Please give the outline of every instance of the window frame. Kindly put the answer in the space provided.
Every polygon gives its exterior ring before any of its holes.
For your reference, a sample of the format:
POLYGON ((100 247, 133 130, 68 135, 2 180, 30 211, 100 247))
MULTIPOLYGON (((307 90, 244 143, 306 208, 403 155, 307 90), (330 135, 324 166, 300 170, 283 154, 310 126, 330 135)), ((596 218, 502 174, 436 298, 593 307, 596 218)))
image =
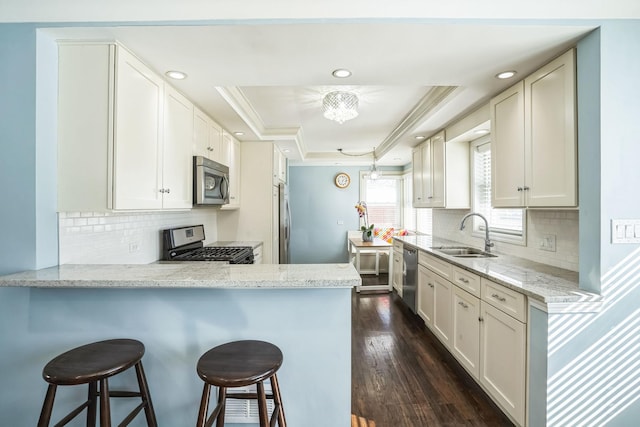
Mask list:
MULTIPOLYGON (((527 242, 527 210, 522 207, 522 233, 518 234, 503 232, 498 229, 492 228, 489 223, 489 235, 491 240, 503 242, 521 246, 526 246, 527 242)), ((474 140, 470 142, 469 157, 470 155, 470 182, 471 212, 476 212, 475 181, 475 160, 474 156, 477 151, 477 147, 487 144, 491 144, 491 135, 486 135, 474 140)), ((486 234, 485 231, 484 221, 476 216, 472 217, 473 222, 471 236, 484 239, 486 234)), ((511 208, 515 210, 520 208, 511 208)))
MULTIPOLYGON (((404 228, 404 183, 403 179, 404 171, 380 171, 379 169, 378 174, 379 177, 395 177, 400 183, 400 215, 401 227, 399 228, 404 228)), ((365 191, 366 181, 370 174, 370 170, 361 170, 359 175, 359 200, 365 201, 365 191)))

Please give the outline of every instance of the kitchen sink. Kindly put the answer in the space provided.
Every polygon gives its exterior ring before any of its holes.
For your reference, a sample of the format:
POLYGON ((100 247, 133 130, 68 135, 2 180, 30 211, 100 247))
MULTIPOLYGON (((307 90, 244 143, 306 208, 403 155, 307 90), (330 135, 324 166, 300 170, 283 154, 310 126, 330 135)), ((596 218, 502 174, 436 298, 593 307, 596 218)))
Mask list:
POLYGON ((432 249, 436 251, 450 256, 462 258, 485 258, 496 257, 498 256, 475 248, 470 247, 458 246, 441 246, 439 247, 432 247, 432 249))

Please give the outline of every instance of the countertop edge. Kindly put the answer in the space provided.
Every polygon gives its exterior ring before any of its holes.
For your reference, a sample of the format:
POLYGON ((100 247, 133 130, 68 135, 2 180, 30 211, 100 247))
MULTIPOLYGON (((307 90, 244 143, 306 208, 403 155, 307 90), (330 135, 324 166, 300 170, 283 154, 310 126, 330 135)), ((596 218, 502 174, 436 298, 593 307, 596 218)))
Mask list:
MULTIPOLYGON (((409 241, 402 237, 393 237, 402 243, 413 247, 450 264, 492 281, 529 297, 541 304, 547 306, 551 305, 574 304, 580 304, 579 311, 591 311, 596 312, 600 309, 603 299, 601 295, 591 293, 578 289, 577 282, 575 287, 563 286, 554 286, 554 293, 559 292, 555 295, 549 294, 545 295, 538 292, 525 286, 519 286, 497 276, 481 271, 463 263, 460 259, 435 251, 430 246, 426 247, 409 241), (562 287, 562 291, 558 290, 562 287)), ((517 258, 509 255, 498 254, 500 259, 482 259, 488 262, 499 262, 508 264, 509 258, 517 258)), ((562 307, 563 312, 570 312, 570 308, 562 307)), ((567 281, 559 278, 555 280, 567 281)), ((536 264, 532 260, 531 264, 536 264)))

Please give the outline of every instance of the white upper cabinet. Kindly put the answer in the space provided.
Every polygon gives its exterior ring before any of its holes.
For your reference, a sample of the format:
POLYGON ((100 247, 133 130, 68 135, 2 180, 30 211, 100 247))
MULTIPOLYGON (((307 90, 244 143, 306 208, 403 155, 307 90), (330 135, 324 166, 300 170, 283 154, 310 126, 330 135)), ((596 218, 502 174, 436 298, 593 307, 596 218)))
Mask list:
POLYGON ((240 187, 241 183, 240 179, 241 173, 241 150, 240 143, 230 134, 226 131, 224 129, 222 133, 221 156, 219 163, 229 166, 229 204, 223 206, 220 208, 224 210, 231 209, 238 209, 240 206, 240 187))
POLYGON ((469 163, 468 144, 456 142, 449 143, 445 141, 445 132, 441 131, 414 149, 413 154, 413 207, 440 208, 469 208, 469 163))
POLYGON ((193 171, 192 148, 194 107, 190 101, 167 84, 165 88, 163 153, 162 178, 163 208, 191 208, 193 191, 193 171))
POLYGON ((273 185, 277 185, 280 183, 287 183, 287 158, 278 147, 275 143, 273 146, 273 185))
POLYGON ((203 112, 197 108, 194 108, 193 123, 194 136, 193 138, 194 142, 193 155, 205 157, 216 162, 221 163, 222 158, 221 147, 222 129, 219 125, 203 112))
POLYGON ((577 207, 577 155, 575 81, 575 50, 572 49, 490 101, 492 133, 492 202, 494 207, 577 207))

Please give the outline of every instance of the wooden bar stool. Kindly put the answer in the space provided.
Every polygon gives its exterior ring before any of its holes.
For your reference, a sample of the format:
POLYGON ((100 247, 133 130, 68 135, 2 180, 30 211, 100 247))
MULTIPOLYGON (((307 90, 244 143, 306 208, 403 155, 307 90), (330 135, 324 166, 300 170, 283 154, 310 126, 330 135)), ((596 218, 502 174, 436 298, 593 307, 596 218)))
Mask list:
POLYGON ((197 373, 205 383, 196 427, 211 427, 217 418, 216 427, 223 427, 224 423, 226 399, 230 398, 239 399, 257 399, 260 427, 274 427, 277 421, 279 427, 287 427, 276 373, 282 364, 283 356, 279 348, 271 343, 260 341, 247 340, 227 343, 216 347, 203 354, 197 364, 197 373), (211 415, 207 417, 211 385, 218 387, 218 403, 211 415), (243 387, 253 384, 257 384, 257 393, 228 393, 226 388, 243 387), (269 419, 266 399, 274 399, 274 411, 269 419), (271 382, 272 393, 267 395, 263 383, 267 379, 271 382))
POLYGON ((110 402, 110 397, 139 397, 143 401, 118 425, 127 426, 143 408, 144 409, 148 427, 158 427, 141 361, 145 351, 144 345, 140 341, 129 339, 113 339, 94 343, 72 349, 52 359, 43 369, 43 377, 49 384, 45 399, 37 427, 49 427, 57 386, 88 384, 88 397, 86 401, 71 412, 55 425, 56 427, 66 425, 86 408, 87 412, 87 426, 95 426, 98 398, 100 403, 100 427, 111 427, 110 402), (140 392, 124 391, 110 391, 108 387, 108 378, 129 369, 134 365, 140 392))

